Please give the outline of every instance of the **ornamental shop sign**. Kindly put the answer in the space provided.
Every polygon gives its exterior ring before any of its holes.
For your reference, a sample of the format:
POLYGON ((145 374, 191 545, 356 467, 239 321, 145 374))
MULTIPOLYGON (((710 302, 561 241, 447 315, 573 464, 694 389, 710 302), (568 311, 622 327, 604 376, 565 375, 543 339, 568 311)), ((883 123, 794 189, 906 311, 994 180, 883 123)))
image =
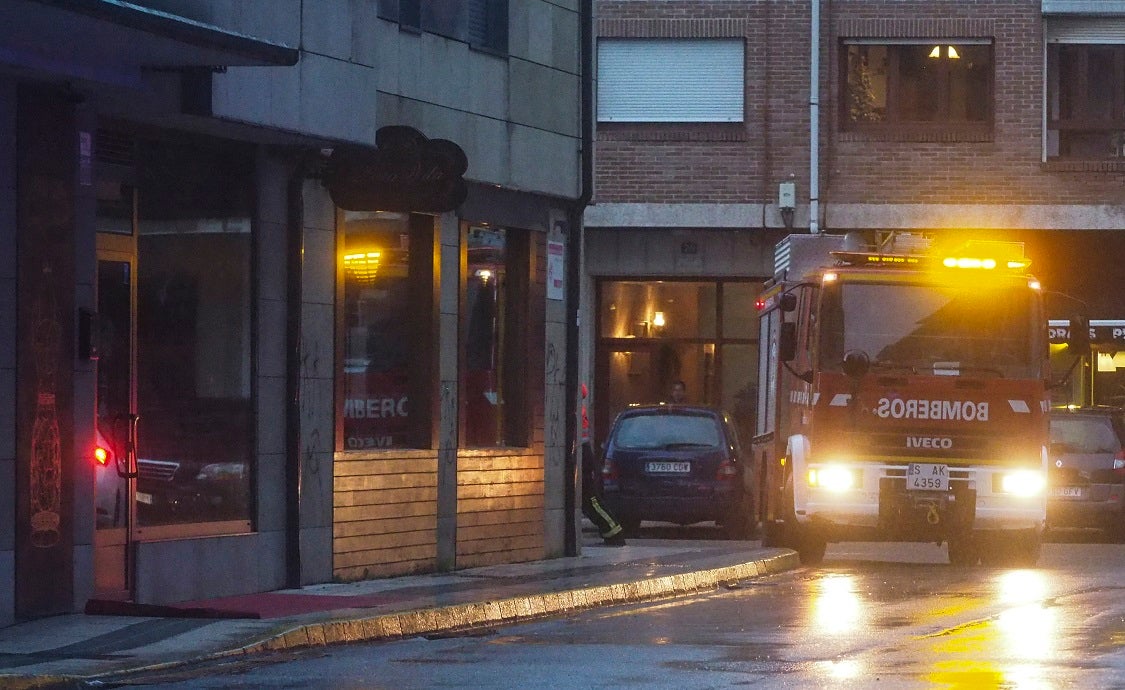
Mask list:
POLYGON ((467 186, 463 178, 467 168, 467 156, 455 142, 442 139, 430 139, 417 130, 407 126, 386 126, 376 132, 376 148, 345 146, 334 149, 327 166, 324 181, 334 203, 342 209, 355 211, 444 212, 456 209, 467 197, 467 186))

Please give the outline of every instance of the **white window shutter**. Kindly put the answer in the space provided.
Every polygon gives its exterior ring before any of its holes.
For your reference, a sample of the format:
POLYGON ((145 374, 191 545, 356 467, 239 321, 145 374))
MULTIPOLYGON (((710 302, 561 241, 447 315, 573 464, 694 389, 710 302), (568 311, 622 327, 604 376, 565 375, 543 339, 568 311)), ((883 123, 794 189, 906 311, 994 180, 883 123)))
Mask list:
POLYGON ((601 39, 598 44, 598 120, 604 122, 742 122, 744 117, 744 45, 742 39, 601 39))
POLYGON ((1044 21, 1045 40, 1049 43, 1094 44, 1125 44, 1125 17, 1046 17, 1044 21))

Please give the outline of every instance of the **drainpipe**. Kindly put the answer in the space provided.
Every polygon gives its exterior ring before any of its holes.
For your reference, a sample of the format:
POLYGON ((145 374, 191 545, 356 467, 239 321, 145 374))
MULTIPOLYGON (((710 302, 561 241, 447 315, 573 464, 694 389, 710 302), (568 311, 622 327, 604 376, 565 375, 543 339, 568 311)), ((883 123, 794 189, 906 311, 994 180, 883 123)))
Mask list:
POLYGON ((820 0, 811 0, 810 38, 811 42, 810 61, 810 170, 809 193, 809 230, 812 235, 820 233, 819 222, 819 83, 820 61, 820 0))
POLYGON ((565 554, 572 557, 578 554, 576 513, 578 508, 579 495, 577 489, 578 470, 580 463, 581 444, 577 420, 579 377, 580 288, 583 244, 584 240, 583 213, 592 196, 593 186, 593 117, 594 113, 593 46, 593 0, 580 0, 581 69, 581 139, 582 153, 581 188, 579 197, 572 206, 568 220, 569 241, 567 254, 566 301, 566 391, 565 395, 567 455, 566 462, 566 485, 564 501, 565 519, 565 554))

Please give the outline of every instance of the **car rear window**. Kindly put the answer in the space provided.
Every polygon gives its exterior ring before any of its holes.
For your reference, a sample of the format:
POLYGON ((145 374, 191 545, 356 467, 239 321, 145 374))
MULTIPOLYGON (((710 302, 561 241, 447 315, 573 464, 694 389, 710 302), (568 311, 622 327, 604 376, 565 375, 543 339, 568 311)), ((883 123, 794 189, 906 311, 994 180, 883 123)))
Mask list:
POLYGON ((620 420, 614 439, 614 444, 621 448, 640 449, 662 449, 680 447, 698 447, 715 448, 721 445, 721 434, 716 420, 711 416, 696 415, 654 414, 630 416, 620 420))
POLYGON ((1073 416, 1053 417, 1050 422, 1050 434, 1052 446, 1059 452, 1077 454, 1115 453, 1121 449, 1121 444, 1115 431, 1112 419, 1107 416, 1073 416))

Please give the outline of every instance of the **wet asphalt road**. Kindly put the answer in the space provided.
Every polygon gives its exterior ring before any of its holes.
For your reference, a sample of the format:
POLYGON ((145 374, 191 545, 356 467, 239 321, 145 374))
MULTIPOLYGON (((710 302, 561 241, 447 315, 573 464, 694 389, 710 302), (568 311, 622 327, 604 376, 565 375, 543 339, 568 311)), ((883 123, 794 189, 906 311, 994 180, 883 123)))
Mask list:
POLYGON ((1045 543, 1039 568, 1031 570, 949 566, 943 549, 930 544, 832 544, 822 567, 794 571, 708 595, 589 612, 575 616, 443 639, 415 639, 392 643, 350 646, 196 670, 147 680, 166 687, 201 688, 557 688, 914 687, 1108 688, 1125 686, 1125 546, 1070 539, 1065 543, 1045 543))

